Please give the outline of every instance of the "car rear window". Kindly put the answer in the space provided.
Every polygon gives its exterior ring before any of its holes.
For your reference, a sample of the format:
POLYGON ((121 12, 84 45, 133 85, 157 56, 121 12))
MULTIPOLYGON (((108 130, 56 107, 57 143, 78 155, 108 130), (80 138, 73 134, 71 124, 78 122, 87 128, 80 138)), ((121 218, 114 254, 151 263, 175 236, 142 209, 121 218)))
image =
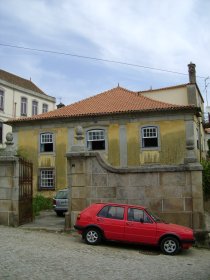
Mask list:
POLYGON ((68 191, 59 191, 56 195, 56 199, 67 199, 68 197, 68 191))
POLYGON ((100 212, 99 212, 97 216, 102 217, 114 219, 117 219, 122 220, 124 217, 124 207, 115 206, 111 206, 107 205, 108 206, 103 207, 100 212))

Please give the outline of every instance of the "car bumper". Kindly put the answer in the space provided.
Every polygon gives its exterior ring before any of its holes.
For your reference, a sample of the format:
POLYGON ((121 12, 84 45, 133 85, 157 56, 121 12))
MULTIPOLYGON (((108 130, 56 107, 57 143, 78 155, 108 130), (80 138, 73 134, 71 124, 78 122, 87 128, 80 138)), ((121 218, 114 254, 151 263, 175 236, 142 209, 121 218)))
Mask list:
POLYGON ((186 239, 188 240, 183 240, 181 241, 182 245, 181 247, 184 249, 188 249, 189 248, 194 244, 195 244, 195 239, 189 239, 191 240, 186 239))
POLYGON ((74 228, 79 231, 81 231, 85 228, 83 226, 75 225, 74 224, 74 228))

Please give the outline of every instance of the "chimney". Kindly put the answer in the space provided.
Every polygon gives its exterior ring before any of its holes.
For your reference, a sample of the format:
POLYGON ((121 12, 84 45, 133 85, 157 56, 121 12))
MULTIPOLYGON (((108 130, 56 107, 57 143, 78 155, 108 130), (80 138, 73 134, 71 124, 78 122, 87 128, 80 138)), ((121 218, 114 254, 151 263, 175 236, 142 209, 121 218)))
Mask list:
POLYGON ((57 108, 58 109, 59 109, 65 106, 64 104, 60 102, 57 106, 56 104, 57 108))
POLYGON ((196 72, 195 67, 197 66, 193 63, 191 61, 189 65, 188 63, 189 80, 189 82, 192 83, 196 83, 196 72))

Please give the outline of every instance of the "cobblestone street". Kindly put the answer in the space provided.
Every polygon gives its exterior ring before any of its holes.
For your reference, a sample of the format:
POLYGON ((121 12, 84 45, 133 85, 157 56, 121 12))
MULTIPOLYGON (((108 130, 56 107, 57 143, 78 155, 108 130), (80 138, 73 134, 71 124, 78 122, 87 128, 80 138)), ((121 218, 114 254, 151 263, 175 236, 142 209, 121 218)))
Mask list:
POLYGON ((88 246, 82 241, 80 236, 75 233, 72 235, 64 233, 52 233, 41 231, 35 231, 18 228, 12 228, 0 226, 0 279, 18 280, 21 279, 69 279, 74 280, 99 279, 127 279, 154 280, 158 279, 165 280, 172 279, 210 280, 210 250, 200 249, 193 248, 176 256, 166 256, 156 250, 146 249, 139 246, 131 246, 120 244, 104 244, 100 246, 88 246))

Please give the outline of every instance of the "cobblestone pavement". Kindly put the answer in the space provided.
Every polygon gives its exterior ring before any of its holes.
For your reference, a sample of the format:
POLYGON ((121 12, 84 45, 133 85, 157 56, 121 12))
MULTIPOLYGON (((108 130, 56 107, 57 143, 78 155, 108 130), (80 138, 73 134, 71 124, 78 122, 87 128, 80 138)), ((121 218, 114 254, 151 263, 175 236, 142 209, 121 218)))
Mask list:
POLYGON ((179 280, 183 279, 198 280, 210 280, 210 250, 192 248, 176 256, 166 256, 156 250, 130 245, 108 243, 98 246, 88 246, 82 241, 80 236, 76 234, 58 233, 52 233, 41 231, 34 231, 21 228, 12 228, 0 226, 0 279, 18 280, 31 279, 51 279, 86 280, 90 279, 101 280, 106 279, 110 280, 114 279, 145 280, 163 280, 174 279, 179 280))

